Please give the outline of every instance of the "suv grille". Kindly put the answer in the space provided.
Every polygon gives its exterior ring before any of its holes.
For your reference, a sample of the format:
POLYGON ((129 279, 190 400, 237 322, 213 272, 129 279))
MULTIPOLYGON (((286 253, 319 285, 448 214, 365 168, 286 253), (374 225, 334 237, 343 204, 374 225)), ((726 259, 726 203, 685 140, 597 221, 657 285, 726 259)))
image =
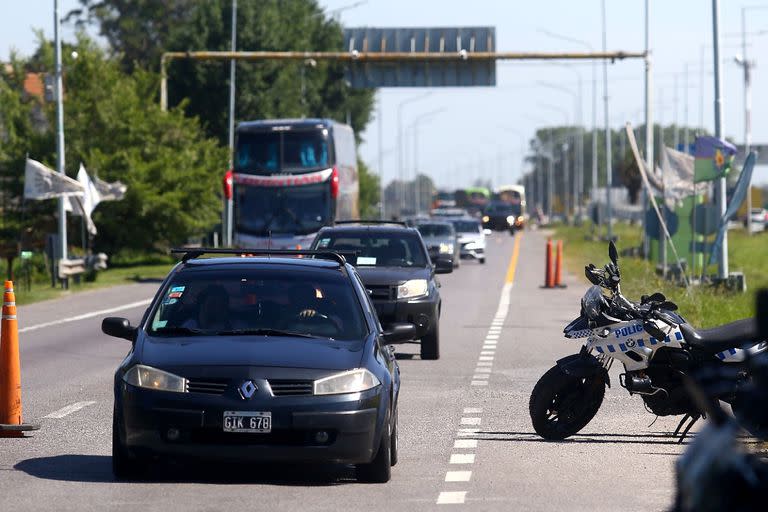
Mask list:
POLYGON ((268 380, 273 396, 307 396, 313 394, 313 381, 309 380, 268 380))
POLYGON ((375 301, 378 300, 394 300, 396 297, 396 287, 388 285, 366 285, 365 287, 371 299, 375 301))
POLYGON ((187 391, 191 393, 199 393, 215 395, 222 395, 225 391, 228 385, 228 379, 188 379, 187 386, 187 391))

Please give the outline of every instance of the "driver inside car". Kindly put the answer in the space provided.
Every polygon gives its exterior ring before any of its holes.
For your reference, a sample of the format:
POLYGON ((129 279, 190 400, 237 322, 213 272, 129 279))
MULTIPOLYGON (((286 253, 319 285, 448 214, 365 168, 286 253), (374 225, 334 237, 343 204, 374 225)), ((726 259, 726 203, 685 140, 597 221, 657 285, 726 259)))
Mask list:
POLYGON ((329 314, 325 307, 325 298, 320 291, 310 284, 302 283, 294 287, 291 294, 293 301, 292 305, 295 312, 295 317, 301 320, 307 320, 316 318, 330 321, 337 330, 341 331, 342 325, 342 321, 337 315, 329 314))

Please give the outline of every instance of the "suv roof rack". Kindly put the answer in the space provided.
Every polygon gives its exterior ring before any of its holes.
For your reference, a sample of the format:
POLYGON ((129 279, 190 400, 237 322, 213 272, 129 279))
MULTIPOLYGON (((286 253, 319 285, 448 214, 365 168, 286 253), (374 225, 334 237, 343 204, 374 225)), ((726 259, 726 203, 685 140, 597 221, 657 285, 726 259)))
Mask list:
POLYGON ((319 259, 325 259, 335 261, 343 267, 347 261, 343 254, 339 252, 329 251, 303 250, 254 249, 244 248, 240 249, 220 248, 201 248, 197 247, 183 248, 172 248, 170 254, 182 254, 182 263, 198 258, 206 254, 253 256, 313 256, 319 259))
POLYGON ((345 220, 335 221, 334 225, 347 224, 375 224, 373 225, 382 224, 398 225, 408 227, 405 221, 381 220, 376 219, 364 220, 359 219, 357 220, 345 220))

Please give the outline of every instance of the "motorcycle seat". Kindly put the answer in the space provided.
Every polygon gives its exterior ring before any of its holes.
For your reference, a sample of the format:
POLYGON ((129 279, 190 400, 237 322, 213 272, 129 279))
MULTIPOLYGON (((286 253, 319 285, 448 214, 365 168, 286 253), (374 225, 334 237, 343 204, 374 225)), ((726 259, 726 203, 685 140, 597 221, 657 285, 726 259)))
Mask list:
POLYGON ((753 318, 747 318, 713 328, 698 330, 689 324, 685 323, 679 326, 685 340, 688 344, 708 351, 714 353, 757 343, 760 341, 756 320, 753 318))

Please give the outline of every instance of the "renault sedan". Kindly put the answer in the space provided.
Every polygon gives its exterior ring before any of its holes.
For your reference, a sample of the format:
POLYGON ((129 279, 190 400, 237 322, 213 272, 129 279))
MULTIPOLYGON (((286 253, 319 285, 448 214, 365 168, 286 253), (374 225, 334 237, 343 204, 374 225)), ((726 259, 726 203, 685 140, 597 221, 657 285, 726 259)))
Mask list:
POLYGON ((384 333, 356 270, 339 254, 277 251, 255 254, 251 251, 217 251, 236 254, 203 258, 216 250, 195 250, 185 254, 182 261, 169 273, 138 327, 121 318, 104 318, 102 328, 106 334, 127 339, 133 344, 114 378, 113 471, 118 478, 139 478, 159 458, 187 458, 238 461, 330 462, 355 465, 359 481, 386 482, 390 477, 390 467, 397 462, 397 403, 401 379, 393 351, 386 343, 413 337, 413 325, 396 325, 384 333))

